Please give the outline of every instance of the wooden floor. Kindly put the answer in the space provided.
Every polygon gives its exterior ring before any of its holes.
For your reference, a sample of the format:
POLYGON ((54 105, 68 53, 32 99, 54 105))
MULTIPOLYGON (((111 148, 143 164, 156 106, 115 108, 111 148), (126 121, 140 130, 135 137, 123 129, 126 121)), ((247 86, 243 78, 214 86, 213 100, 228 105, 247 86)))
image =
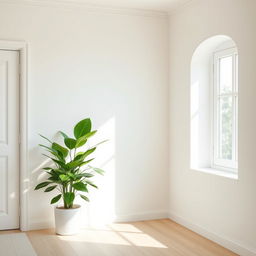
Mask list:
POLYGON ((160 255, 167 256, 233 256, 237 255, 209 240, 167 219, 161 220, 144 221, 138 222, 114 224, 96 227, 89 227, 83 230, 79 235, 73 236, 59 236, 55 235, 54 230, 43 230, 26 232, 38 256, 127 256, 155 256, 160 255))

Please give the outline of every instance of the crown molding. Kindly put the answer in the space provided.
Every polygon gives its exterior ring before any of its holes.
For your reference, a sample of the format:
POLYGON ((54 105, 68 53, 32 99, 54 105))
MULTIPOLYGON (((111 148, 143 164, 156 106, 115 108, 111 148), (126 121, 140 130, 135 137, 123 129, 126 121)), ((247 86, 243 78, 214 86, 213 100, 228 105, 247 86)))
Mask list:
POLYGON ((88 12, 93 12, 111 14, 127 15, 138 16, 154 17, 161 18, 167 18, 168 16, 168 12, 159 11, 153 10, 148 10, 132 8, 113 7, 104 5, 97 5, 84 3, 80 1, 76 0, 71 0, 73 1, 67 0, 0 0, 0 4, 15 5, 28 5, 32 6, 51 7, 68 9, 73 10, 78 10, 88 12))

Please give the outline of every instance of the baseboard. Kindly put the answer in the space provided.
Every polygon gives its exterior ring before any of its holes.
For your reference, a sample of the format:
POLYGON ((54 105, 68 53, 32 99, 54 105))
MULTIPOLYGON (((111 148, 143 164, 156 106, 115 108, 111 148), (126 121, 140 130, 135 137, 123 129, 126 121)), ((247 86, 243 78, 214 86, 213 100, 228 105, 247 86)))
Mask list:
POLYGON ((240 255, 241 256, 256 256, 256 249, 252 248, 247 248, 236 242, 230 240, 217 234, 207 230, 202 227, 192 223, 179 216, 172 212, 169 212, 169 218, 174 221, 183 226, 211 240, 224 247, 240 255))
POLYGON ((166 211, 147 211, 149 212, 144 212, 135 214, 121 215, 117 215, 115 219, 113 220, 116 222, 130 222, 139 221, 148 220, 159 219, 168 218, 168 212, 166 211))
POLYGON ((54 228, 54 222, 51 220, 43 220, 45 221, 40 221, 34 222, 30 221, 29 223, 29 227, 28 230, 34 230, 47 229, 54 228))

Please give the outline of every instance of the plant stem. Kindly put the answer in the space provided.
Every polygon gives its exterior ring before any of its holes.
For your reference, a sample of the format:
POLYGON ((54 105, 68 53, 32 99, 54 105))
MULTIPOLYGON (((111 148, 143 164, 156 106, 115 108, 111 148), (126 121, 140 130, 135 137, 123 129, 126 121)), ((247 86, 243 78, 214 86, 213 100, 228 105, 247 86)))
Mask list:
POLYGON ((68 207, 68 206, 65 201, 64 196, 66 192, 66 188, 64 184, 63 187, 63 196, 64 208, 67 209, 68 207))

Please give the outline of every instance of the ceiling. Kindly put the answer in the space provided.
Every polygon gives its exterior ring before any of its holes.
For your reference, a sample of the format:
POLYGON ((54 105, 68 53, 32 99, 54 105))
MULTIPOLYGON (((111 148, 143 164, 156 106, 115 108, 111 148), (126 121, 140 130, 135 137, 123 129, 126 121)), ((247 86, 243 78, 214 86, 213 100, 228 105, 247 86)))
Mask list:
POLYGON ((180 7, 185 4, 193 0, 68 0, 65 2, 81 3, 100 6, 106 7, 121 8, 125 8, 142 9, 146 10, 165 11, 170 11, 180 7))

